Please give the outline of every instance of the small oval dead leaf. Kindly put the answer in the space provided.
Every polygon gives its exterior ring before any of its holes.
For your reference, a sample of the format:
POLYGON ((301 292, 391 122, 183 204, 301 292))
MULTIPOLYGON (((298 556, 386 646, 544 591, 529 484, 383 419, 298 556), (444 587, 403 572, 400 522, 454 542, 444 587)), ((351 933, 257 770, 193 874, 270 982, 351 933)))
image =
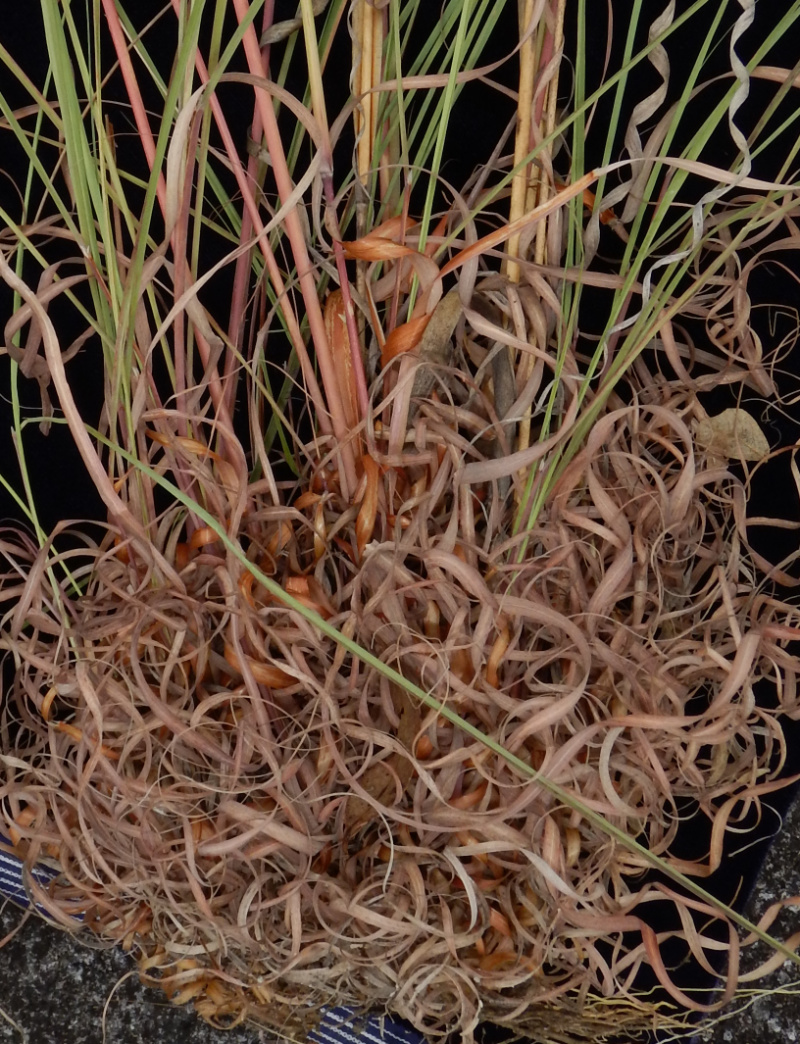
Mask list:
POLYGON ((757 422, 745 410, 730 408, 713 417, 707 417, 699 422, 695 436, 696 445, 705 451, 712 457, 750 461, 760 461, 770 453, 770 446, 757 422))

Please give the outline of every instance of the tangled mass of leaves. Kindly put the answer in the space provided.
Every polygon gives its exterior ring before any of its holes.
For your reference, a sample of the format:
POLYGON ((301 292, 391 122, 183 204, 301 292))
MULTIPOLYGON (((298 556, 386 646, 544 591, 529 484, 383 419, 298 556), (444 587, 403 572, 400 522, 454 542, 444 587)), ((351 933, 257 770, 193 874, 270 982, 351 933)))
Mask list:
MULTIPOLYGON (((662 884, 637 884, 647 864, 480 742, 366 665, 265 589, 206 527, 187 534, 185 510, 177 503, 160 515, 150 562, 135 547, 108 540, 63 555, 72 576, 89 581, 79 600, 62 591, 69 618, 68 643, 41 577, 42 552, 7 532, 3 538, 5 628, 20 661, 14 688, 4 704, 5 803, 11 835, 31 859, 56 858, 63 872, 49 891, 30 880, 32 895, 62 924, 79 913, 99 935, 144 946, 143 970, 214 1018, 258 1017, 285 1026, 323 1004, 385 1005, 428 1032, 473 1028, 480 1017, 520 1026, 537 1007, 568 998, 625 994, 642 962, 649 962, 672 994, 683 1000, 659 960, 659 940, 647 924, 646 903, 670 897, 688 910, 699 905, 662 884)), ((795 661, 783 648, 791 613, 760 589, 746 544, 745 489, 718 454, 742 455, 735 440, 701 447, 692 431, 696 396, 689 374, 638 389, 630 404, 611 403, 553 489, 533 529, 516 535, 506 531, 486 451, 467 435, 487 429, 486 403, 451 384, 452 401, 425 404, 398 463, 385 459, 381 434, 374 434, 361 491, 344 503, 332 478, 318 471, 291 504, 275 505, 264 482, 248 485, 197 440, 164 437, 160 469, 190 476, 247 559, 285 591, 654 853, 667 856, 680 824, 676 801, 691 796, 715 827, 710 857, 684 870, 703 877, 718 863, 727 817, 772 788, 783 739, 777 713, 797 714, 795 661), (772 712, 756 706, 752 687, 759 676, 780 681, 781 705, 772 712)), ((688 917, 683 924, 691 949, 702 958, 703 939, 688 917)))
MULTIPOLYGON (((790 577, 752 550, 747 512, 749 468, 770 454, 762 432, 741 405, 708 416, 703 395, 723 387, 774 398, 773 367, 751 329, 747 281, 759 254, 738 266, 727 224, 738 204, 706 211, 697 271, 723 250, 728 259, 682 307, 670 291, 657 321, 612 382, 622 343, 623 318, 597 353, 561 307, 570 281, 617 292, 627 277, 554 262, 563 241, 557 220, 547 229, 554 248, 501 273, 492 250, 509 239, 513 221, 488 244, 463 218, 474 202, 442 217, 435 244, 454 234, 449 263, 433 260, 407 213, 349 244, 340 236, 331 249, 375 267, 361 283, 360 318, 378 344, 368 382, 360 383, 350 355, 351 304, 333 292, 324 315, 334 360, 324 392, 346 440, 318 424, 295 453, 298 476, 286 479, 264 450, 262 400, 248 416, 253 446, 235 429, 227 386, 241 367, 255 404, 266 322, 250 355, 229 346, 206 355, 199 385, 181 348, 185 321, 200 344, 214 323, 156 250, 138 291, 127 443, 115 445, 111 409, 95 446, 96 480, 112 508, 101 539, 66 523, 44 542, 10 527, 0 532, 0 647, 14 660, 14 679, 0 710, 0 824, 26 862, 31 897, 57 923, 134 949, 142 975, 218 1024, 251 1019, 288 1034, 312 1027, 324 1004, 396 1012, 432 1038, 457 1030, 468 1040, 481 1020, 567 1039, 652 1025, 660 1007, 636 993, 641 969, 651 969, 675 1011, 705 1010, 675 982, 661 952, 671 939, 725 983, 716 1004, 731 998, 737 983, 739 936, 713 903, 646 873, 659 857, 669 874, 703 880, 720 865, 726 830, 780 785, 785 751, 780 716, 799 717, 796 660, 786 648, 800 633, 798 611, 774 593, 790 577), (673 851, 686 809, 708 828, 708 850, 692 860, 673 851), (175 338, 175 387, 163 395, 152 367, 153 346, 168 333, 175 338), (670 322, 682 309, 703 334, 704 350, 670 322), (179 303, 160 325, 153 301, 168 289, 179 303), (41 860, 60 871, 47 887, 29 872, 41 860), (650 911, 669 903, 675 925, 654 928, 650 911), (769 707, 755 700, 762 679, 778 694, 769 707), (442 291, 459 258, 458 287, 442 291)), ((73 284, 60 279, 37 297, 3 258, 2 275, 23 302, 5 330, 7 346, 28 325, 28 348, 11 348, 25 375, 53 381, 75 442, 89 447, 47 307, 73 284)), ((553 216, 585 187, 579 177, 560 197, 545 154, 551 189, 537 217, 553 216)), ((171 244, 187 244, 190 206, 172 202, 171 244)), ((793 204, 786 197, 772 215, 773 245, 783 221, 794 248, 793 204)), ((178 163, 167 163, 166 201, 193 181, 178 163)), ((300 357, 304 387, 315 406, 316 370, 300 357)), ((292 296, 276 288, 288 329, 292 296)), ((628 303, 648 297, 638 282, 628 285, 628 303)))

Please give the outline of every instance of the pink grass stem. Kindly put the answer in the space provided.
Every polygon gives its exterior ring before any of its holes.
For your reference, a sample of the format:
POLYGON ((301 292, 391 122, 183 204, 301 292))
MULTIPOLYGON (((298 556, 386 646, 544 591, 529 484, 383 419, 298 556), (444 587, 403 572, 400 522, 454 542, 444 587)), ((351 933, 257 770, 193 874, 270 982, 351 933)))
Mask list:
MULTIPOLYGON (((270 247, 252 190, 242 166, 240 158, 217 97, 212 95, 209 102, 244 203, 246 213, 259 244, 269 275, 277 296, 283 300, 283 312, 289 335, 301 365, 307 390, 317 411, 317 421, 323 434, 330 434, 332 430, 330 419, 325 406, 325 399, 320 388, 295 315, 288 303, 288 298, 280 269, 270 247)), ((208 69, 201 55, 196 54, 195 66, 202 83, 207 83, 209 79, 208 69)), ((172 0, 177 14, 179 8, 179 0, 172 0)))
MULTIPOLYGON (((252 251, 237 257, 233 284, 228 332, 232 344, 241 350, 242 342, 243 320, 252 259, 252 251)), ((233 353, 228 353, 225 364, 226 394, 229 407, 233 407, 235 388, 233 378, 234 370, 240 364, 233 353)), ((239 244, 244 244, 253 234, 253 223, 249 211, 246 207, 243 211, 239 244)), ((254 99, 254 110, 251 125, 251 135, 254 142, 260 141, 262 128, 259 112, 254 99)), ((272 24, 274 9, 274 0, 267 0, 262 15, 261 29, 262 33, 272 24)), ((258 162, 256 156, 249 156, 246 171, 247 180, 255 185, 258 162)), ((265 69, 268 68, 270 48, 268 44, 262 50, 262 59, 265 69)))
MULTIPOLYGON (((302 226, 296 211, 292 210, 285 216, 285 228, 297 267, 299 281, 307 312, 307 316, 333 427, 333 432, 338 444, 341 461, 340 477, 342 492, 345 497, 356 488, 357 481, 354 458, 338 384, 338 380, 325 328, 323 315, 302 226)), ((264 91, 257 91, 256 97, 275 179, 281 201, 285 202, 291 195, 293 188, 271 99, 264 91)), ((244 33, 243 46, 249 69, 255 75, 263 77, 264 71, 261 52, 254 28, 251 24, 244 33)), ((239 22, 244 20, 248 11, 248 0, 232 0, 239 22)))
MULTIPOLYGON (((114 0, 102 0, 107 24, 117 56, 138 132, 141 138, 148 165, 152 172, 155 161, 156 146, 129 53, 128 47, 115 5, 114 0)), ((166 185, 163 173, 159 173, 157 188, 157 196, 162 213, 166 213, 166 185)))
MULTIPOLYGON (((103 0, 103 9, 106 16, 106 21, 120 66, 137 128, 141 137, 146 159, 151 172, 155 168, 156 146, 129 53, 128 47, 115 5, 113 0, 103 0)), ((232 430, 232 422, 223 397, 222 388, 218 374, 209 376, 209 392, 223 422, 232 430)), ((166 218, 166 184, 163 173, 159 172, 157 186, 157 197, 162 213, 166 218)), ((206 368, 211 357, 211 348, 200 332, 196 330, 195 334, 201 357, 206 368)), ((185 253, 172 242, 176 266, 186 266, 185 253)))

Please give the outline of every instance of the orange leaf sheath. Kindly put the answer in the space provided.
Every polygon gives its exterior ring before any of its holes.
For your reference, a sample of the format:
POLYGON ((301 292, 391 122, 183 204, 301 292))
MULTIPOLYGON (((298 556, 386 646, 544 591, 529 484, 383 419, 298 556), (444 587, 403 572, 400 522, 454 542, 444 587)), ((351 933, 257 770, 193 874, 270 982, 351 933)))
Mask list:
POLYGON ((367 543, 371 540, 374 530, 377 515, 379 467, 377 463, 370 455, 366 454, 361 458, 366 480, 364 496, 356 521, 356 531, 358 555, 360 560, 367 543))
MULTIPOLYGON (((326 330, 331 348, 343 410, 348 430, 352 432, 358 427, 360 420, 356 379, 354 372, 346 321, 344 299, 341 290, 333 290, 326 299, 324 315, 326 330)), ((357 460, 363 452, 359 438, 353 448, 357 460)))

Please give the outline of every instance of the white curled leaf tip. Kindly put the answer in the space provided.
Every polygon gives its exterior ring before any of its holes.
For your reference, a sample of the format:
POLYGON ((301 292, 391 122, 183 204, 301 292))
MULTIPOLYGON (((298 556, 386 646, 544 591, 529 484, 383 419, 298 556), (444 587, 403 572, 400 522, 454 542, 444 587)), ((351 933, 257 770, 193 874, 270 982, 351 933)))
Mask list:
POLYGON ((698 247, 702 237, 704 218, 704 208, 720 199, 733 188, 741 185, 748 178, 752 165, 751 155, 745 137, 735 122, 735 115, 748 96, 750 81, 748 70, 736 52, 736 43, 753 23, 755 11, 755 0, 737 0, 743 10, 737 19, 732 32, 729 52, 731 68, 739 84, 728 107, 728 126, 734 142, 742 154, 741 169, 731 178, 710 190, 699 199, 692 210, 692 241, 689 247, 661 258, 652 265, 645 274, 642 281, 642 310, 631 316, 624 322, 614 327, 612 332, 618 332, 634 324, 640 316, 650 297, 654 272, 686 258, 698 247))
MULTIPOLYGON (((670 74, 670 64, 668 54, 662 43, 657 43, 647 57, 661 79, 661 85, 635 105, 625 132, 624 145, 630 159, 634 161, 631 177, 605 195, 595 208, 586 229, 584 237, 584 246, 588 258, 593 257, 599 243, 600 214, 627 199, 623 222, 630 220, 640 204, 642 190, 648 178, 652 163, 643 163, 644 153, 638 128, 651 120, 666 98, 670 74)), ((669 0, 668 4, 651 24, 648 31, 648 42, 652 43, 665 34, 674 20, 675 12, 675 0, 669 0)))

